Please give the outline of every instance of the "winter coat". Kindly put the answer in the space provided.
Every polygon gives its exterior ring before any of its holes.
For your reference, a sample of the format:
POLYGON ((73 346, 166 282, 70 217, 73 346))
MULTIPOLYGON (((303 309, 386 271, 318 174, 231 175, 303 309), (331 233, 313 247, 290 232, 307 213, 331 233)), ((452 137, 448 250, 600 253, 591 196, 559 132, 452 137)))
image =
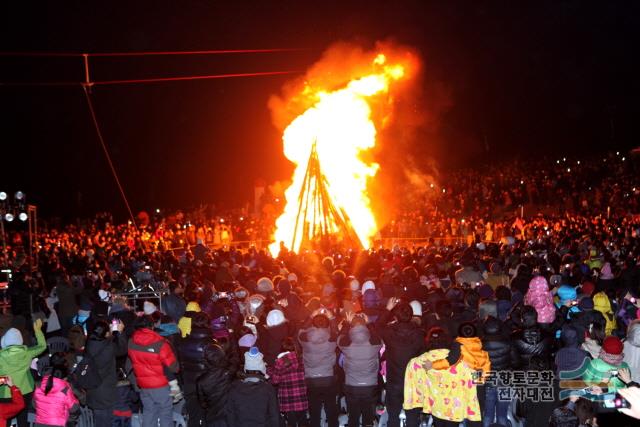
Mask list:
POLYGON ((490 317, 485 321, 484 328, 484 333, 482 339, 482 347, 488 354, 493 371, 507 371, 515 367, 518 359, 515 348, 510 340, 503 332, 503 325, 499 320, 490 317))
POLYGON ((61 283, 56 286, 56 295, 58 299, 58 315, 63 318, 69 318, 74 316, 78 313, 77 297, 83 290, 82 286, 74 285, 70 283, 61 283))
POLYGON ((140 388, 159 388, 167 386, 168 382, 164 370, 166 368, 171 372, 178 372, 178 363, 174 353, 169 343, 157 333, 147 328, 136 330, 129 341, 128 348, 128 355, 131 360, 137 383, 140 388))
POLYGON ((449 366, 446 359, 450 350, 444 349, 435 349, 411 360, 408 365, 405 380, 405 398, 403 406, 405 410, 422 407, 424 412, 443 420, 460 422, 466 419, 473 421, 480 421, 481 417, 479 403, 477 397, 476 385, 473 380, 473 372, 464 362, 449 366), (425 371, 422 365, 427 360, 432 363, 432 368, 425 371))
POLYGON ((200 305, 196 302, 189 302, 186 307, 185 315, 179 319, 178 323, 178 327, 180 330, 183 338, 187 336, 191 331, 191 318, 193 314, 197 312, 201 312, 200 305))
POLYGON ((549 290, 547 280, 542 276, 535 276, 531 281, 529 285, 529 289, 525 296, 524 303, 527 305, 533 306, 538 314, 538 323, 552 323, 555 319, 556 310, 553 301, 553 296, 549 290))
POLYGON ((471 337, 467 338, 459 337, 455 340, 461 344, 460 350, 461 352, 461 360, 465 362, 472 371, 482 371, 486 376, 491 370, 491 362, 487 351, 483 350, 482 343, 478 337, 471 337))
POLYGON ((614 377, 611 375, 611 371, 629 367, 626 362, 622 362, 619 366, 612 365, 599 358, 590 361, 589 365, 583 375, 583 380, 589 385, 600 385, 600 383, 608 383, 607 387, 609 392, 615 392, 617 389, 626 387, 622 381, 618 377, 614 377))
POLYGON ((629 365, 632 381, 636 382, 640 382, 640 322, 634 322, 628 327, 627 336, 624 345, 624 361, 629 365))
POLYGON ((589 332, 590 326, 593 324, 599 324, 605 326, 605 318, 602 313, 596 310, 584 310, 577 313, 572 314, 570 324, 578 331, 577 337, 579 343, 583 343, 585 339, 589 332))
POLYGON ((307 390, 305 380, 304 367, 302 361, 295 352, 286 352, 279 356, 271 373, 271 383, 277 386, 278 401, 281 412, 305 411, 308 409, 307 390))
POLYGON ((97 388, 86 390, 86 405, 93 409, 107 409, 112 407, 117 400, 116 388, 118 379, 116 365, 116 357, 125 356, 127 351, 127 343, 124 334, 114 333, 113 337, 108 339, 100 340, 89 339, 86 344, 85 353, 89 353, 93 358, 98 368, 98 373, 101 380, 100 384, 97 388))
POLYGON ((184 390, 187 394, 195 391, 196 379, 205 372, 207 368, 204 359, 204 351, 207 345, 215 341, 209 328, 196 328, 191 330, 190 334, 180 342, 177 348, 180 364, 184 390))
POLYGON ((556 353, 555 360, 558 376, 562 371, 569 372, 576 371, 589 361, 589 353, 579 347, 577 330, 573 327, 568 325, 562 328, 561 337, 563 347, 556 353))
POLYGON ((166 297, 162 299, 161 307, 163 312, 177 322, 183 317, 186 311, 186 304, 185 300, 181 297, 175 294, 171 294, 166 297))
POLYGON ((45 395, 45 389, 49 377, 45 376, 40 385, 34 392, 34 404, 36 415, 35 423, 40 425, 57 426, 65 426, 71 412, 79 411, 79 403, 75 396, 69 383, 63 379, 57 378, 53 378, 53 386, 49 393, 45 395))
POLYGON ((205 412, 205 418, 208 424, 225 417, 225 410, 229 393, 234 377, 233 372, 229 369, 218 367, 207 367, 205 373, 198 378, 196 384, 196 389, 198 401, 205 412))
POLYGON ((593 296, 594 310, 598 311, 604 316, 605 320, 605 335, 610 336, 616 327, 616 321, 614 313, 609 299, 604 292, 599 292, 593 296))
POLYGON ((519 273, 511 280, 510 287, 513 290, 518 290, 523 296, 527 293, 532 276, 529 274, 519 273))
POLYGON ((345 384, 351 386, 370 386, 377 385, 378 381, 379 361, 379 352, 382 345, 380 340, 377 336, 373 335, 367 327, 363 325, 356 325, 348 329, 348 334, 341 336, 338 341, 338 345, 344 357, 345 384))
POLYGON ((335 373, 336 357, 336 350, 337 346, 336 337, 333 337, 329 328, 324 329, 322 328, 311 327, 305 330, 301 330, 298 335, 298 338, 303 350, 303 359, 305 374, 305 378, 322 378, 333 377, 335 373))
POLYGON ((232 385, 228 395, 227 404, 227 422, 229 426, 240 427, 280 427, 280 413, 276 393, 272 385, 267 382, 263 379, 250 376, 242 380, 236 380, 232 385))
POLYGON ((542 357, 546 359, 549 358, 551 343, 549 339, 543 336, 542 330, 536 326, 537 327, 526 328, 515 333, 513 338, 513 342, 518 358, 517 368, 528 368, 530 357, 537 356, 542 357))
POLYGON ((379 318, 376 329, 385 346, 386 371, 387 389, 395 390, 401 393, 404 388, 404 377, 407 364, 412 358, 421 354, 424 348, 424 330, 412 322, 395 322, 386 324, 391 314, 388 310, 385 314, 379 318))
MULTIPOLYGON (((12 378, 14 385, 18 387, 23 395, 30 393, 34 390, 34 379, 30 371, 31 361, 45 351, 47 347, 45 337, 41 330, 37 329, 35 333, 37 344, 31 347, 23 345, 13 345, 0 349, 0 376, 9 376, 12 378)), ((0 387, 0 398, 8 398, 12 395, 9 387, 0 387)))
POLYGON ((282 348, 282 344, 287 337, 291 335, 291 326, 289 322, 285 321, 285 322, 273 327, 258 325, 258 335, 257 346, 263 354, 265 363, 269 366, 273 366, 277 356, 280 352, 282 348))
POLYGON ((24 409, 25 403, 22 395, 18 387, 14 386, 9 387, 5 386, 1 388, 8 388, 10 391, 9 397, 11 402, 4 402, 0 404, 0 426, 4 426, 7 425, 7 421, 12 419, 20 412, 24 409))

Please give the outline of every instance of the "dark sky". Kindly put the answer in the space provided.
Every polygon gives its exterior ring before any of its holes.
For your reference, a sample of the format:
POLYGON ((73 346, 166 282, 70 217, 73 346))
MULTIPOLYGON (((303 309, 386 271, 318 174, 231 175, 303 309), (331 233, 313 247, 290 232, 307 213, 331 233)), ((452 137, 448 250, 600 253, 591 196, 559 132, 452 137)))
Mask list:
MULTIPOLYGON (((90 2, 4 2, 0 14, 0 51, 113 52, 297 47, 304 51, 267 54, 190 57, 98 58, 91 61, 93 79, 100 80, 281 70, 303 70, 313 63, 327 46, 338 40, 356 41, 370 48, 373 41, 390 38, 417 49, 424 62, 424 87, 441 87, 450 97, 450 106, 438 113, 437 124, 419 134, 410 150, 417 156, 431 156, 444 167, 468 166, 478 159, 499 159, 560 154, 580 156, 607 149, 623 149, 638 145, 640 102, 638 47, 640 23, 640 2, 602 2, 564 1, 540 2, 368 1, 329 2, 279 1, 90 2)), ((253 181, 260 177, 270 182, 287 178, 292 170, 282 154, 279 132, 272 126, 267 101, 291 76, 249 78, 94 87, 93 100, 103 133, 134 211, 158 207, 180 207, 205 202, 239 205, 251 197, 253 181)), ((105 208, 122 215, 124 209, 92 124, 81 87, 0 86, 2 151, 1 189, 25 191, 40 207, 42 216, 86 214, 105 208)), ((0 56, 0 82, 75 81, 83 79, 82 62, 76 58, 20 58, 0 56)))

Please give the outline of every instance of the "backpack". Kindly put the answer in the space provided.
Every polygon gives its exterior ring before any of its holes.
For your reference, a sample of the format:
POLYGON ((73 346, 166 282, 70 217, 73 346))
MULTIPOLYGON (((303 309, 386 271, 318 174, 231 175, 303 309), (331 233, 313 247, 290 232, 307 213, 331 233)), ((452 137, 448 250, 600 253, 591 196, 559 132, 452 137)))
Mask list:
POLYGON ((99 367, 97 364, 95 357, 85 350, 82 360, 77 363, 72 372, 73 383, 78 387, 85 390, 89 390, 97 388, 102 382, 99 372, 99 367))

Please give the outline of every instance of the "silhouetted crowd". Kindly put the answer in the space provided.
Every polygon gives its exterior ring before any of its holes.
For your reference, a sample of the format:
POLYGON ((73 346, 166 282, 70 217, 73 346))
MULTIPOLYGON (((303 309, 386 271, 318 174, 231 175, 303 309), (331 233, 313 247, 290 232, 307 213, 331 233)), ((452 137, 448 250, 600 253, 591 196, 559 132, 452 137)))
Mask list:
MULTIPOLYGON (((363 250, 307 248, 296 254, 283 247, 278 257, 253 247, 238 249, 231 244, 207 245, 206 229, 193 228, 192 243, 173 247, 159 225, 115 224, 104 216, 84 225, 43 233, 31 261, 19 237, 12 237, 7 260, 11 274, 8 289, 1 295, 11 306, 0 318, 0 419, 22 426, 82 424, 90 412, 94 426, 201 426, 418 426, 429 422, 436 426, 544 426, 631 425, 640 414, 640 320, 640 224, 634 178, 622 170, 623 159, 612 154, 610 178, 596 182, 599 169, 588 162, 577 176, 593 178, 592 191, 561 180, 548 187, 539 172, 507 198, 501 188, 518 186, 518 175, 509 171, 451 181, 445 192, 475 203, 467 194, 482 194, 486 204, 509 208, 538 198, 543 205, 551 200, 556 208, 525 217, 506 211, 500 221, 460 206, 435 213, 443 235, 461 237, 445 241, 434 233, 424 245, 396 245, 363 250)), ((190 231, 178 220, 170 233, 190 231)), ((233 223, 216 219, 211 224, 233 223)))

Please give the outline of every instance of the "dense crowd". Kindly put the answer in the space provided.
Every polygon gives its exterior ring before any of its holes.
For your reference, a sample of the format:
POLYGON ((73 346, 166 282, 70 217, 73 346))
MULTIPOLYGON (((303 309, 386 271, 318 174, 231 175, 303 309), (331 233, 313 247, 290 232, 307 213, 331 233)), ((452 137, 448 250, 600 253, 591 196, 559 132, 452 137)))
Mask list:
POLYGON ((640 348, 640 226, 634 177, 620 156, 606 157, 611 169, 603 180, 593 162, 585 162, 583 171, 557 179, 558 167, 548 173, 553 185, 538 180, 548 172, 528 174, 527 183, 505 196, 503 189, 518 187, 516 171, 449 180, 445 193, 464 196, 450 199, 451 206, 425 210, 439 225, 425 245, 397 245, 366 250, 304 250, 296 254, 283 249, 277 257, 253 247, 243 249, 206 242, 229 240, 242 229, 230 217, 207 220, 215 235, 207 238, 206 220, 187 218, 116 225, 107 216, 59 231, 49 230, 40 236, 32 270, 19 234, 12 235, 7 259, 12 275, 5 297, 11 309, 0 318, 0 418, 27 427, 31 411, 37 425, 62 426, 76 421, 81 407, 90 409, 96 427, 129 426, 139 411, 142 427, 172 426, 176 412, 190 426, 337 426, 345 420, 350 427, 379 425, 416 427, 430 419, 434 426, 464 425, 538 426, 628 425, 634 420, 611 407, 625 397, 635 405, 622 411, 639 416, 640 348), (534 201, 556 208, 525 219, 507 212, 509 208, 534 201), (480 210, 488 205, 504 207, 504 219, 480 210), (462 236, 444 243, 437 237, 462 236))

